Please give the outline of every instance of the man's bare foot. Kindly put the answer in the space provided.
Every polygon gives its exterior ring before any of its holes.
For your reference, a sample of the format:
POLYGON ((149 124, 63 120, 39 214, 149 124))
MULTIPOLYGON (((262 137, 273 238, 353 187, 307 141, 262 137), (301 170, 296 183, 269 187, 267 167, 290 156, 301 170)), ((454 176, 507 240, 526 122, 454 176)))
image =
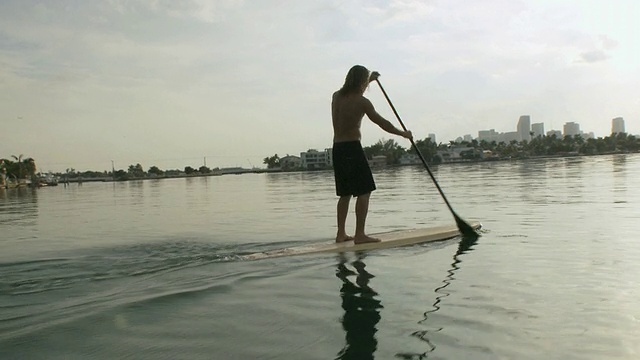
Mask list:
POLYGON ((346 235, 337 236, 336 239, 336 243, 340 243, 350 241, 354 239, 353 237, 345 234, 346 235))
POLYGON ((355 244, 374 243, 381 242, 381 240, 380 239, 371 237, 366 235, 361 235, 363 236, 358 236, 354 237, 354 242, 355 244))

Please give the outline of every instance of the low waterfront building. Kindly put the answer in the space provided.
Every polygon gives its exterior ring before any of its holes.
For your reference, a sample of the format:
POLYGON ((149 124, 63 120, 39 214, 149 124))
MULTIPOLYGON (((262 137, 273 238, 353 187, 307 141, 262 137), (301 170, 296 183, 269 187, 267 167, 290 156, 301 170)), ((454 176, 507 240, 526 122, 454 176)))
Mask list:
POLYGON ((420 164, 421 162, 420 158, 419 157, 416 153, 406 153, 401 156, 399 160, 401 165, 407 165, 420 164))
POLYGON ((368 161, 370 167, 381 167, 386 166, 387 162, 387 157, 384 155, 378 155, 374 156, 370 159, 368 161))
POLYGON ((301 157, 290 155, 286 155, 288 156, 281 157, 279 162, 280 166, 281 169, 285 170, 289 170, 300 169, 302 166, 302 161, 301 157))
POLYGON ((332 149, 330 148, 323 151, 319 151, 314 149, 310 149, 307 151, 300 153, 301 164, 302 168, 308 170, 312 170, 323 169, 332 167, 332 149))
POLYGON ((458 161, 467 159, 478 158, 483 158, 483 153, 481 149, 477 149, 473 147, 463 146, 451 146, 445 150, 438 150, 437 155, 441 158, 443 162, 458 161))

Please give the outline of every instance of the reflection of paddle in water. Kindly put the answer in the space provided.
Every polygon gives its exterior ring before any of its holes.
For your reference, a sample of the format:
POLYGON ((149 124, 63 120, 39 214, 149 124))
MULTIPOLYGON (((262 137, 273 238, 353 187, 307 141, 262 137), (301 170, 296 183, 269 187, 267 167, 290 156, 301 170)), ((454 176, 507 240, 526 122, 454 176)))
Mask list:
POLYGON ((340 260, 337 266, 336 275, 343 282, 340 292, 344 314, 341 321, 346 334, 346 344, 335 359, 373 359, 377 344, 375 335, 377 331, 376 325, 381 320, 380 311, 382 306, 377 294, 369 285, 369 280, 375 276, 365 270, 366 265, 363 261, 364 256, 359 254, 357 259, 351 264, 356 271, 349 269, 346 264, 346 258, 344 254, 340 254, 340 260), (348 278, 355 275, 355 283, 348 278))
MULTIPOLYGON (((474 236, 467 237, 465 236, 460 241, 456 252, 453 257, 453 261, 450 268, 447 271, 447 275, 443 280, 441 286, 437 287, 434 291, 437 295, 431 309, 424 312, 424 318, 417 323, 424 324, 426 323, 430 314, 439 310, 441 301, 451 294, 443 290, 450 285, 455 278, 455 272, 460 269, 460 263, 463 261, 458 257, 472 250, 471 247, 477 243, 478 237, 474 236)), ((396 354, 396 358, 407 359, 426 359, 429 353, 433 352, 437 346, 429 340, 428 337, 429 330, 422 330, 412 333, 412 335, 427 343, 430 348, 422 354, 400 353, 396 354)), ((442 328, 437 328, 435 332, 442 330, 442 328)))

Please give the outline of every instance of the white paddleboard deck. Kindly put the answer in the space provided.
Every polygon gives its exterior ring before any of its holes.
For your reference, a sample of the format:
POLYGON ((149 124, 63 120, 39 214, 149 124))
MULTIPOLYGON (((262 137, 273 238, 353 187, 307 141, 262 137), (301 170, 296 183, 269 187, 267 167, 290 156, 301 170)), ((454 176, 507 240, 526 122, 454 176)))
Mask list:
MULTIPOLYGON (((318 253, 331 253, 348 252, 381 249, 411 245, 422 243, 440 241, 450 239, 459 236, 460 232, 456 225, 445 225, 443 226, 386 232, 372 235, 374 237, 381 239, 381 242, 372 243, 356 244, 352 241, 337 243, 333 241, 280 249, 255 253, 241 257, 246 260, 254 260, 279 257, 318 253)), ((481 228, 480 222, 475 221, 467 223, 476 230, 481 228)))

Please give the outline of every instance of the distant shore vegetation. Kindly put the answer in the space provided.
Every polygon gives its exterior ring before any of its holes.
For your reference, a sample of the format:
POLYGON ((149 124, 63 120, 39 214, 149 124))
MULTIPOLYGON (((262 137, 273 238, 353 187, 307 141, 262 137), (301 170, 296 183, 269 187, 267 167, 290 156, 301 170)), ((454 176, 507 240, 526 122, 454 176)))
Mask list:
POLYGON ((35 160, 29 157, 25 158, 21 153, 20 155, 11 155, 10 158, 0 158, 0 187, 7 187, 10 183, 14 185, 25 184, 31 179, 35 177, 37 172, 35 160))
MULTIPOLYGON (((414 141, 416 145, 425 159, 430 164, 489 161, 561 156, 598 155, 621 153, 632 153, 640 151, 640 138, 624 133, 618 133, 602 138, 592 138, 586 139, 580 135, 559 137, 555 135, 534 137, 530 141, 492 142, 474 140, 436 144, 429 138, 414 141)), ((0 158, 0 186, 27 184, 36 185, 52 184, 52 177, 62 182, 73 181, 121 181, 139 179, 184 177, 191 176, 208 176, 270 171, 306 171, 300 165, 293 166, 275 154, 262 159, 267 169, 217 168, 186 166, 182 169, 174 169, 164 170, 154 165, 145 170, 140 163, 129 165, 127 169, 107 171, 78 171, 69 167, 65 172, 49 173, 38 173, 35 159, 21 155, 12 155, 8 158, 0 158)), ((405 157, 416 152, 412 148, 401 147, 394 139, 388 140, 381 139, 377 143, 362 148, 369 159, 382 158, 385 165, 402 165, 405 157)))
MULTIPOLYGON (((602 138, 590 138, 586 139, 580 135, 557 137, 556 135, 535 137, 530 140, 505 142, 477 140, 435 144, 430 138, 414 141, 418 149, 429 164, 490 161, 560 156, 593 155, 600 155, 618 153, 631 153, 640 151, 640 138, 624 133, 618 133, 602 138)), ((368 158, 383 157, 386 165, 403 165, 402 159, 406 155, 415 153, 412 147, 406 148, 400 146, 394 139, 386 140, 382 139, 373 145, 362 147, 368 158)), ((307 170, 300 167, 292 167, 289 162, 284 161, 276 154, 262 160, 268 169, 276 169, 280 168, 285 171, 294 171, 307 170)))
MULTIPOLYGON (((459 153, 461 161, 469 161, 521 159, 549 156, 585 155, 600 155, 605 154, 638 152, 640 148, 640 138, 625 133, 621 133, 602 138, 593 138, 585 139, 582 135, 565 136, 560 138, 555 135, 547 136, 538 136, 529 141, 525 140, 519 142, 515 140, 508 143, 495 141, 489 142, 484 140, 480 141, 475 140, 458 142, 452 141, 446 144, 442 143, 437 145, 428 138, 414 142, 428 163, 440 163, 446 160, 443 156, 449 153, 451 149, 458 147, 467 148, 459 153)), ((365 147, 365 153, 369 156, 386 155, 391 164, 397 164, 402 154, 408 153, 414 149, 407 150, 393 143, 379 141, 375 146, 365 147)))

